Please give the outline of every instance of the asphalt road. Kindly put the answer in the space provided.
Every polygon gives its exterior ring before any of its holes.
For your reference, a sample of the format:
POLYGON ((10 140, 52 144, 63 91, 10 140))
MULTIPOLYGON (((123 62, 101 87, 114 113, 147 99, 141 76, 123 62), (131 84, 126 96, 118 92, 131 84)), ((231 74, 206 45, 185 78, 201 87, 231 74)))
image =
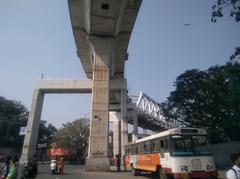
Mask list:
POLYGON ((132 177, 131 172, 117 172, 113 171, 107 172, 86 172, 83 165, 65 165, 64 174, 65 175, 50 175, 48 172, 48 165, 39 165, 38 171, 39 170, 38 174, 37 179, 158 179, 158 177, 153 175, 149 173, 144 173, 140 175, 142 176, 133 176, 132 177))
MULTIPOLYGON (((39 164, 38 169, 39 172, 38 173, 37 179, 159 179, 159 177, 157 176, 155 176, 150 173, 141 173, 141 175, 139 176, 132 176, 131 172, 115 172, 115 171, 114 167, 111 167, 112 171, 108 172, 86 172, 85 170, 85 166, 83 165, 65 165, 64 174, 65 175, 57 175, 59 174, 53 175, 49 174, 48 169, 49 171, 49 165, 47 164, 41 165, 43 164, 39 164)), ((227 171, 218 171, 219 175, 218 179, 225 179, 225 172, 227 171)), ((18 179, 20 178, 20 175, 18 175, 18 179)))

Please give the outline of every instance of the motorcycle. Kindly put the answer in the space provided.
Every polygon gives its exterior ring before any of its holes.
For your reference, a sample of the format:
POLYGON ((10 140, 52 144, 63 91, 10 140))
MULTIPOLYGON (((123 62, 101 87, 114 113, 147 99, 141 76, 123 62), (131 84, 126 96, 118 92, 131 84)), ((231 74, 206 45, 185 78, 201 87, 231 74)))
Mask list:
POLYGON ((22 172, 21 179, 28 179, 28 166, 24 166, 22 170, 22 172))
POLYGON ((54 174, 58 173, 58 164, 57 160, 51 160, 50 165, 50 169, 49 169, 51 174, 53 175, 54 174))

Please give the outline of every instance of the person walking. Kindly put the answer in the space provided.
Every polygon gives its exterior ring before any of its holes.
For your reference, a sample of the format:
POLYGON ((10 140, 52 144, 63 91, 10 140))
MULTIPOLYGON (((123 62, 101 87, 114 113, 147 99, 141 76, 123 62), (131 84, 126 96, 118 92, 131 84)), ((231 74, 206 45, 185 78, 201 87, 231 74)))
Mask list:
POLYGON ((33 160, 31 159, 30 158, 27 165, 28 173, 28 179, 34 179, 35 175, 34 166, 33 160))
POLYGON ((117 172, 120 172, 121 171, 120 166, 121 168, 121 156, 118 154, 116 154, 115 157, 115 159, 117 167, 117 172))
POLYGON ((2 179, 6 179, 9 172, 11 161, 11 156, 8 156, 5 161, 5 162, 3 166, 3 172, 2 179))
POLYGON ((124 171, 127 171, 126 162, 126 155, 123 155, 123 161, 124 171))
POLYGON ((226 172, 226 178, 229 179, 240 179, 240 153, 236 154, 232 154, 231 156, 231 159, 233 163, 233 167, 226 172))
POLYGON ((18 158, 19 157, 15 156, 12 161, 10 165, 9 172, 7 176, 7 179, 17 179, 18 165, 17 166, 18 158))

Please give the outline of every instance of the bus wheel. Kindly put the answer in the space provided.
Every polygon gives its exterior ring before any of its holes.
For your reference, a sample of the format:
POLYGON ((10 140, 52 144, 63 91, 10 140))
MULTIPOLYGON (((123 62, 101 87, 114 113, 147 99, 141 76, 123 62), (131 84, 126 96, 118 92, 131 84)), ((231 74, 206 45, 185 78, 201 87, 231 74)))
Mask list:
POLYGON ((136 169, 132 166, 132 170, 130 171, 132 171, 132 175, 137 176, 138 174, 138 170, 136 169))
POLYGON ((159 169, 159 173, 160 179, 168 179, 167 174, 161 169, 159 169))
POLYGON ((174 175, 172 174, 167 174, 167 178, 170 179, 174 179, 174 175))

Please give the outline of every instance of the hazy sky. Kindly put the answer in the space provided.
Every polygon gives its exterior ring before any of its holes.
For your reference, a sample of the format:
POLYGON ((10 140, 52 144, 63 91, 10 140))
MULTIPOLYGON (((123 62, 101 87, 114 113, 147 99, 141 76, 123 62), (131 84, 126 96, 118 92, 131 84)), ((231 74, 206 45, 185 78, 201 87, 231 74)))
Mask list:
MULTIPOLYGON (((128 50, 129 56, 126 66, 126 77, 128 81, 128 89, 131 94, 137 93, 143 91, 160 103, 165 101, 169 94, 174 88, 173 84, 177 76, 186 70, 195 68, 206 69, 210 66, 219 64, 221 65, 227 62, 231 54, 240 41, 240 25, 226 15, 215 23, 211 23, 210 19, 211 13, 211 7, 215 0, 143 0, 141 8, 133 31, 128 50), (191 24, 187 26, 184 24, 191 24)), ((85 79, 86 77, 76 53, 76 49, 71 27, 68 9, 67 0, 0 0, 0 96, 20 101, 30 110, 31 102, 35 81, 41 78, 42 73, 45 79, 85 79)), ((66 95, 46 95, 43 108, 42 119, 46 120, 58 127, 63 123, 72 121, 78 117, 87 115, 90 110, 90 95, 66 95)))

